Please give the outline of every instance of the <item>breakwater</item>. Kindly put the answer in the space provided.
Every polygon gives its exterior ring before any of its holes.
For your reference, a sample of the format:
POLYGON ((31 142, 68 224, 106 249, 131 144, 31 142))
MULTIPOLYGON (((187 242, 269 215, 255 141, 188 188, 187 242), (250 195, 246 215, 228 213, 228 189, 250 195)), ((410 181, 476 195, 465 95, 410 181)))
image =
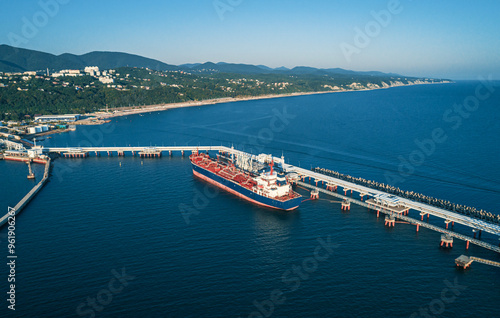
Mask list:
POLYGON ((49 157, 45 165, 44 174, 42 180, 35 185, 19 202, 14 208, 9 208, 9 211, 5 215, 0 218, 0 227, 4 225, 8 221, 9 217, 16 216, 31 200, 40 190, 44 186, 47 181, 49 177, 51 164, 51 160, 49 157))

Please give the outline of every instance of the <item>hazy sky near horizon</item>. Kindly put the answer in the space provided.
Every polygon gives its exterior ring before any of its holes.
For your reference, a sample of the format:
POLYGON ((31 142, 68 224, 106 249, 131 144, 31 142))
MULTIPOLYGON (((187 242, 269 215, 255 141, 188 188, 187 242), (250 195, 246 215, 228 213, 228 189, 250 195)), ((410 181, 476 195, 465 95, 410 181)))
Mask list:
POLYGON ((116 51, 136 54, 160 60, 169 64, 204 62, 220 62, 262 64, 272 67, 309 66, 323 68, 341 68, 363 71, 373 70, 398 73, 410 76, 425 76, 458 79, 473 79, 491 74, 496 79, 500 79, 500 1, 493 0, 473 1, 457 0, 453 1, 369 0, 352 1, 322 0, 311 1, 257 0, 108 1, 42 0, 6 1, 1 2, 0 43, 56 54, 68 53, 81 54, 93 51, 116 51))

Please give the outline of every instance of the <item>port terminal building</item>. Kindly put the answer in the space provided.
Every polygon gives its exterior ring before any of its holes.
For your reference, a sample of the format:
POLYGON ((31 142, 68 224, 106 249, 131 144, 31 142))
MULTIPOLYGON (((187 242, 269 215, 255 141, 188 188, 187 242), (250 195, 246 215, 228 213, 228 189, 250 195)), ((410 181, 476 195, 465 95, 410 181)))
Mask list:
POLYGON ((63 115, 51 115, 35 116, 35 121, 38 122, 72 122, 76 121, 80 119, 81 115, 77 114, 67 114, 63 115))

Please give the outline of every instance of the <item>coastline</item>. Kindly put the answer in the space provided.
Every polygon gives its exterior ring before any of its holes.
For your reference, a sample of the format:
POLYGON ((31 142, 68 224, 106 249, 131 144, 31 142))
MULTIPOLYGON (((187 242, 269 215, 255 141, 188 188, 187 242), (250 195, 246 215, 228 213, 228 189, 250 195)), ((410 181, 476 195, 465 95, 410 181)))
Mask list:
POLYGON ((324 94, 365 91, 385 89, 396 87, 401 87, 418 85, 443 84, 453 83, 454 82, 446 82, 424 83, 417 83, 401 85, 395 85, 387 87, 356 89, 328 91, 302 92, 283 94, 272 94, 256 96, 238 97, 226 97, 207 100, 182 102, 176 103, 163 104, 129 107, 124 107, 114 111, 112 113, 100 112, 85 114, 85 116, 95 118, 96 120, 83 119, 73 123, 76 125, 99 125, 105 123, 107 119, 157 111, 165 111, 170 109, 201 106, 212 105, 224 103, 228 103, 246 101, 301 96, 324 94))
MULTIPOLYGON (((329 91, 325 92, 306 92, 286 94, 278 94, 242 97, 226 97, 207 100, 182 102, 176 103, 151 105, 131 107, 125 107, 110 113, 97 112, 84 115, 88 116, 95 117, 99 120, 105 120, 111 118, 157 111, 163 111, 178 108, 202 106, 219 104, 224 103, 230 103, 244 101, 269 99, 287 97, 301 96, 310 95, 330 93, 346 92, 348 91, 329 91)), ((86 120, 80 120, 74 124, 83 124, 85 123, 79 123, 86 120)), ((95 125, 99 123, 91 123, 95 125)))

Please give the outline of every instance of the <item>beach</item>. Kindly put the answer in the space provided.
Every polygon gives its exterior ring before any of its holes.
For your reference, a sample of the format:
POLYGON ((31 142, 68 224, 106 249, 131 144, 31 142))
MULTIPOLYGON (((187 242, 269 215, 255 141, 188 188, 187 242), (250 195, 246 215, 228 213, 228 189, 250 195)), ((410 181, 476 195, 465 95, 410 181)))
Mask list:
POLYGON ((279 98, 311 95, 337 93, 360 91, 367 91, 392 88, 393 87, 433 84, 440 84, 449 83, 447 80, 442 82, 430 83, 414 83, 402 85, 393 85, 388 87, 357 89, 347 89, 330 91, 301 92, 286 94, 270 94, 257 96, 237 97, 230 97, 220 98, 198 101, 192 101, 175 103, 152 105, 141 106, 123 107, 106 112, 97 112, 86 114, 84 115, 88 118, 74 122, 78 125, 98 125, 106 122, 106 119, 123 116, 159 111, 163 111, 171 109, 178 108, 201 106, 235 102, 257 100, 279 98))
POLYGON ((345 91, 327 91, 325 92, 309 92, 285 94, 264 95, 248 97, 229 97, 198 101, 191 101, 185 102, 164 104, 140 106, 118 108, 120 110, 113 110, 113 112, 96 112, 84 115, 84 116, 97 118, 98 122, 85 119, 75 122, 75 124, 92 125, 103 123, 106 119, 128 115, 146 113, 156 111, 163 111, 171 109, 178 108, 201 106, 244 101, 267 99, 287 97, 310 95, 343 92, 345 91))

